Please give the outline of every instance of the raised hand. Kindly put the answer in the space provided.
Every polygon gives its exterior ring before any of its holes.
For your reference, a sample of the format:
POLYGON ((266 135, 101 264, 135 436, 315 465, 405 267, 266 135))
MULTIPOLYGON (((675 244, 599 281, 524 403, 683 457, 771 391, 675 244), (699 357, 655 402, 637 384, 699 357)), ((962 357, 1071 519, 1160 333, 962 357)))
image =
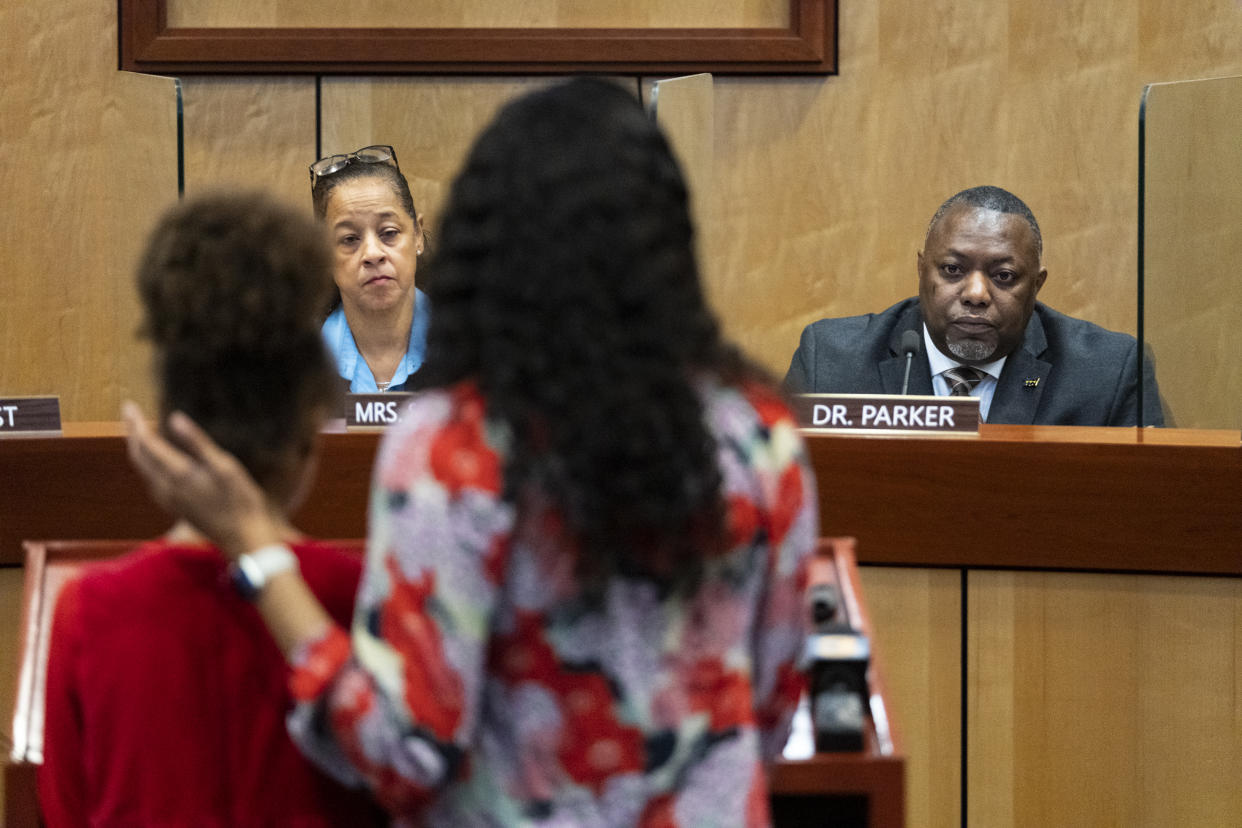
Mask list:
POLYGON ((223 550, 231 558, 281 539, 282 525, 264 492, 235 457, 215 444, 209 436, 185 414, 175 411, 168 419, 169 440, 151 428, 137 405, 127 401, 122 407, 122 418, 127 430, 127 450, 132 463, 146 480, 153 499, 173 514, 186 520, 223 550))

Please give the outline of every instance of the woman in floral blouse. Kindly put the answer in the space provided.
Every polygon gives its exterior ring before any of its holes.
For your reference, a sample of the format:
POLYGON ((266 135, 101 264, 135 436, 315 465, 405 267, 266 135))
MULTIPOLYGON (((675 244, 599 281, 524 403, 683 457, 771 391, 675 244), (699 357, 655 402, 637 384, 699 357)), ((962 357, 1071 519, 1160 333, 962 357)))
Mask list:
MULTIPOLYGON (((795 661, 804 636, 802 567, 818 533, 814 484, 794 421, 769 379, 723 340, 698 284, 685 186, 665 140, 630 93, 602 80, 577 79, 508 104, 475 144, 453 188, 430 283, 435 306, 421 391, 382 442, 372 486, 367 562, 351 632, 334 627, 308 593, 295 567, 257 573, 257 606, 292 664, 290 732, 306 753, 343 781, 367 784, 393 813, 435 825, 765 825, 769 820, 764 768, 781 750, 802 683, 795 661)), ((131 454, 161 502, 184 514, 253 573, 254 551, 277 542, 243 472, 184 416, 171 419, 176 448, 153 433, 130 407, 131 454)))

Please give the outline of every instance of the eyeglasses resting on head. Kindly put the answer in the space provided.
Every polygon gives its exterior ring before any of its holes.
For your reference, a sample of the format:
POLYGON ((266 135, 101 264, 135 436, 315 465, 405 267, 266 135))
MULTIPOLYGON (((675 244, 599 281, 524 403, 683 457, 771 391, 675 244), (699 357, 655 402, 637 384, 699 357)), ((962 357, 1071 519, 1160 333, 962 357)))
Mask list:
POLYGON ((313 190, 320 179, 338 172, 354 162, 368 164, 387 164, 399 170, 398 164, 394 148, 389 145, 372 145, 347 154, 336 154, 324 157, 311 164, 309 168, 311 182, 313 190))

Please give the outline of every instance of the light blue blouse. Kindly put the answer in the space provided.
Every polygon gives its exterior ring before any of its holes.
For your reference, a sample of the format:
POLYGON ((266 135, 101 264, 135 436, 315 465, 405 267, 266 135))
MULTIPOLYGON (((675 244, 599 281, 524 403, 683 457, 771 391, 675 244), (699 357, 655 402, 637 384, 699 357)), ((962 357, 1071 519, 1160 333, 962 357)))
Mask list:
MULTIPOLYGON (((377 393, 379 389, 371 370, 357 348, 356 343, 345 316, 343 306, 339 306, 328 316, 322 327, 322 335, 329 350, 335 359, 340 376, 350 382, 350 393, 377 393)), ((405 384, 421 365, 425 356, 427 332, 430 319, 429 302, 422 290, 415 289, 415 307, 406 354, 394 373, 388 391, 406 390, 405 384)))

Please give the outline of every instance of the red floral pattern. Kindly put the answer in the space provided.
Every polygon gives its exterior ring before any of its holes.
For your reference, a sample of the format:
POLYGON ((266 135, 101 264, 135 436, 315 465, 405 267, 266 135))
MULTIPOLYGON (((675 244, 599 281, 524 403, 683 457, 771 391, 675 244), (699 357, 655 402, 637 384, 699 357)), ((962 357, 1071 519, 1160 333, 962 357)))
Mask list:
POLYGON ((784 715, 796 705, 806 686, 806 677, 792 662, 786 662, 779 667, 774 690, 767 704, 757 711, 758 723, 765 728, 771 728, 777 726, 784 715))
POLYGON ((723 467, 731 549, 708 560, 699 592, 674 602, 644 595, 639 583, 602 611, 581 605, 574 567, 577 552, 556 509, 525 499, 520 517, 500 496, 505 457, 491 444, 483 400, 472 385, 462 387, 418 396, 384 439, 372 510, 372 556, 360 596, 352 659, 346 659, 347 637, 336 629, 302 653, 291 680, 304 715, 292 717, 294 735, 327 765, 362 776, 385 805, 396 813, 415 814, 447 786, 457 785, 449 812, 431 811, 442 824, 455 824, 454 815, 504 822, 515 814, 542 813, 551 820, 580 818, 584 801, 597 803, 600 823, 633 822, 654 828, 724 823, 768 824, 762 752, 781 744, 804 681, 794 665, 803 630, 803 567, 817 534, 813 486, 791 416, 777 392, 759 385, 705 390, 707 420, 732 458, 723 467), (720 766, 749 768, 734 780, 695 771, 689 764, 720 755, 720 766), (324 704, 335 748, 310 731, 324 704), (608 810, 621 790, 625 793, 624 816, 608 810), (479 728, 493 728, 482 751, 479 728), (557 811, 570 803, 572 817, 557 811))
POLYGON ((746 396, 762 424, 766 427, 771 428, 780 424, 788 425, 792 419, 787 405, 779 392, 765 385, 755 382, 748 382, 745 387, 746 396))
POLYGON ((495 494, 500 492, 501 468, 498 456, 485 442, 483 430, 484 407, 476 392, 460 391, 458 398, 457 416, 432 437, 430 453, 430 470, 435 479, 443 485, 451 495, 456 495, 466 488, 472 488, 495 494))
POLYGON ((415 718, 441 740, 450 741, 461 719, 464 705, 462 681, 445 660, 440 632, 433 619, 428 616, 426 604, 435 591, 435 572, 424 572, 420 578, 408 580, 403 577, 392 557, 387 559, 393 589, 382 610, 381 635, 393 648, 404 655, 405 703, 415 714, 415 718))
POLYGON ((326 635, 310 643, 305 652, 301 655, 299 668, 290 676, 290 689, 293 699, 297 701, 310 701, 322 695, 334 677, 349 658, 350 646, 348 637, 340 628, 330 628, 326 635))
POLYGON ((773 505, 770 516, 771 542, 773 547, 779 546, 804 507, 803 477, 798 468, 790 467, 784 470, 779 479, 776 501, 773 505))
POLYGON ((749 677, 742 672, 726 670, 719 658, 702 659, 694 664, 688 677, 690 704, 690 710, 711 712, 711 731, 722 731, 754 722, 754 714, 749 677))
POLYGON ((731 548, 752 542, 755 538, 757 532, 762 523, 762 516, 758 508, 752 500, 742 496, 734 495, 728 499, 728 509, 727 514, 730 544, 731 548))
POLYGON ((670 795, 662 795, 649 801, 639 820, 639 828, 679 828, 675 815, 675 799, 670 795))

